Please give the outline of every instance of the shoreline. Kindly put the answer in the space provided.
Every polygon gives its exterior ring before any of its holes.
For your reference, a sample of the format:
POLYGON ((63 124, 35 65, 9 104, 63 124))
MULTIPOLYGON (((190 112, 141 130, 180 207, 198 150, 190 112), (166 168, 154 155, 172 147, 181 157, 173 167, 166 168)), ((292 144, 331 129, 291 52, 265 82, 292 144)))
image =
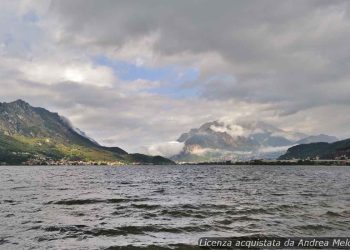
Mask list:
POLYGON ((252 160, 250 161, 234 161, 236 162, 230 161, 207 162, 193 163, 178 163, 178 165, 283 165, 281 166, 287 165, 285 166, 294 165, 299 165, 320 166, 350 166, 350 160, 252 160))
POLYGON ((191 162, 185 162, 170 164, 158 164, 128 163, 122 163, 110 162, 112 163, 104 162, 75 162, 55 163, 51 163, 47 164, 47 162, 43 163, 33 163, 35 164, 25 163, 20 164, 1 163, 0 166, 56 166, 60 167, 71 166, 109 166, 113 167, 132 166, 178 166, 176 165, 183 166, 240 166, 350 166, 350 161, 348 160, 291 160, 254 160, 250 161, 241 161, 233 162, 229 161, 217 162, 197 162, 199 163, 191 162))

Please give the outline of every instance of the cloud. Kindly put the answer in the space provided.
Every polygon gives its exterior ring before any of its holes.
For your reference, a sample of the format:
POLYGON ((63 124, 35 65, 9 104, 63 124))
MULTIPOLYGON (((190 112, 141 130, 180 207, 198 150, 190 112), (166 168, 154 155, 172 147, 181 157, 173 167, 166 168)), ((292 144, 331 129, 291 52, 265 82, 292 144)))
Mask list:
POLYGON ((45 84, 56 84, 67 81, 74 82, 80 84, 85 84, 97 86, 112 86, 115 79, 114 75, 111 69, 107 67, 99 66, 95 66, 91 64, 87 63, 74 63, 62 64, 58 62, 46 61, 42 61, 36 62, 30 61, 32 62, 21 62, 19 69, 20 73, 22 73, 24 79, 35 82, 45 84))
POLYGON ((223 126, 217 126, 213 125, 210 127, 213 131, 217 132, 226 133, 233 137, 242 136, 244 136, 246 133, 243 127, 240 126, 236 124, 231 124, 233 125, 223 126))
POLYGON ((147 153, 151 155, 160 155, 166 157, 170 157, 176 155, 181 152, 184 146, 184 143, 179 142, 175 141, 172 141, 168 142, 160 143, 152 145, 147 148, 147 153))
POLYGON ((286 152, 288 148, 292 147, 293 146, 295 145, 290 145, 288 146, 272 147, 262 147, 258 150, 260 154, 261 153, 267 153, 282 152, 286 152))

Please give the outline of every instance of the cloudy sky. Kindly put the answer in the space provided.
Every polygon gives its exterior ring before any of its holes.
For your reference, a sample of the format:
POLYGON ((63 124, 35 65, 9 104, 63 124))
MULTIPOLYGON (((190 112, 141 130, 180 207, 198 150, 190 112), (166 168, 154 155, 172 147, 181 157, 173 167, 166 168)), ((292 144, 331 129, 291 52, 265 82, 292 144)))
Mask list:
POLYGON ((224 0, 220 1, 204 0, 138 0, 68 0, 52 1, 2 0, 0 6, 0 102, 7 102, 21 98, 36 106, 41 106, 60 113, 70 119, 75 125, 102 144, 120 146, 131 152, 157 151, 158 146, 166 144, 168 150, 173 150, 174 143, 166 143, 176 140, 180 134, 209 120, 244 118, 263 120, 287 130, 299 131, 311 134, 325 133, 343 138, 350 137, 350 45, 350 1, 296 0, 224 0))

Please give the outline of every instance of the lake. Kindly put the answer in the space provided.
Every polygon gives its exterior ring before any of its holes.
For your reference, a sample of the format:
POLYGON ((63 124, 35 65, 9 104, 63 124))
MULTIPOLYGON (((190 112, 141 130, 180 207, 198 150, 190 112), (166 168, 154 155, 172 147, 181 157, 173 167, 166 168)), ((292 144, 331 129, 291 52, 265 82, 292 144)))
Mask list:
POLYGON ((0 166, 0 249, 169 249, 195 249, 199 237, 260 235, 273 236, 350 236, 350 167, 296 166, 127 166, 119 167, 83 166, 0 166))

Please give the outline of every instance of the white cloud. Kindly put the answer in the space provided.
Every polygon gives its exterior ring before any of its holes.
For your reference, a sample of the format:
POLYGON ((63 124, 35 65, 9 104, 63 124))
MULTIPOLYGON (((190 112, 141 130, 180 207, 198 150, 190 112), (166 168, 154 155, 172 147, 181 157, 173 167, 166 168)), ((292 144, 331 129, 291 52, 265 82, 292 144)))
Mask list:
POLYGON ((245 129, 242 127, 236 124, 231 124, 227 126, 224 123, 223 126, 217 126, 213 125, 210 127, 213 131, 217 132, 226 133, 233 137, 242 136, 244 136, 246 133, 245 129))
POLYGON ((107 67, 99 66, 95 66, 89 63, 62 63, 47 61, 38 61, 34 62, 22 62, 18 70, 23 74, 24 79, 44 84, 57 84, 61 82, 68 81, 89 85, 104 87, 108 86, 112 86, 115 79, 114 75, 111 69, 107 67))
POLYGON ((273 147, 261 147, 259 150, 260 153, 270 153, 279 152, 283 152, 287 151, 287 149, 295 145, 289 145, 289 146, 273 147))
POLYGON ((166 157, 170 157, 175 155, 181 152, 184 146, 184 144, 176 141, 172 141, 168 142, 160 143, 152 145, 147 148, 147 153, 151 155, 160 155, 166 157))

